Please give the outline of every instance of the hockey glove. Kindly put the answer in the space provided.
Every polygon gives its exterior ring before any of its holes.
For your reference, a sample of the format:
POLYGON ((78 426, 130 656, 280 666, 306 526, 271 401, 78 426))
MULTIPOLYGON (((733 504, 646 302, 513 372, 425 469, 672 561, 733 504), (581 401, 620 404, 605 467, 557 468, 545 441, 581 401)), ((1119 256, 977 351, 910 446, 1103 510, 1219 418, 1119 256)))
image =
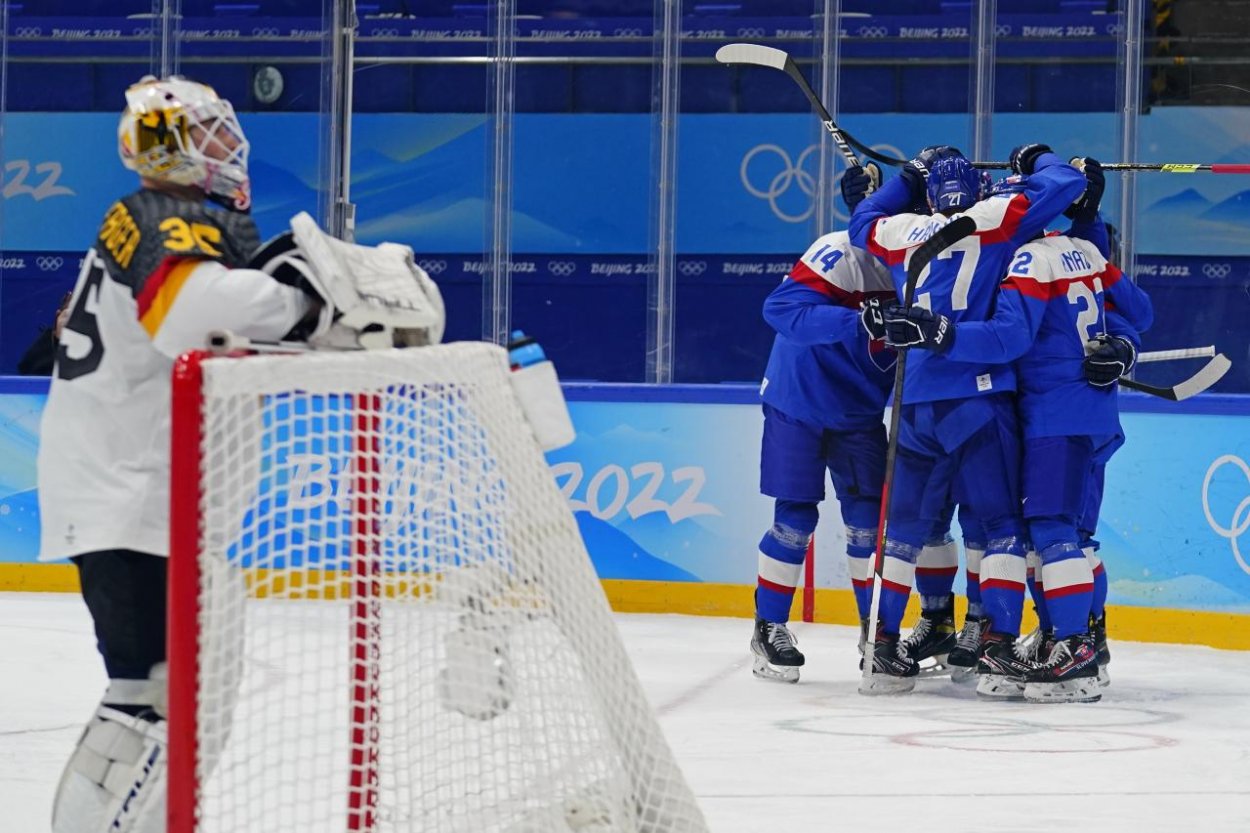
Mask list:
POLYGON ((905 307, 896 304, 888 306, 884 311, 886 345, 897 348, 915 348, 931 350, 937 353, 945 353, 955 341, 955 328, 953 322, 945 316, 917 306, 905 307))
POLYGON ((1104 387, 1112 384, 1131 370, 1136 360, 1136 348, 1127 338, 1102 334, 1086 343, 1086 357, 1083 364, 1085 378, 1094 386, 1104 387))
POLYGON ((1047 144, 1033 143, 1018 146, 1011 151, 1009 158, 1009 164, 1012 171, 1017 174, 1029 175, 1034 172, 1034 167, 1039 157, 1044 154, 1053 152, 1047 144))
POLYGON ((1100 163, 1095 159, 1087 157, 1074 157, 1069 164, 1083 172, 1087 180, 1086 192, 1062 213, 1076 223, 1092 223, 1096 217, 1105 187, 1105 177, 1100 163))
POLYGON ((860 320, 862 325, 867 332, 871 340, 880 340, 885 338, 884 308, 880 298, 872 298, 865 301, 860 307, 860 320))
POLYGON ((881 182, 881 169, 876 163, 869 162, 863 167, 856 166, 847 169, 840 182, 842 195, 849 211, 854 211, 855 207, 865 198, 875 192, 881 182))

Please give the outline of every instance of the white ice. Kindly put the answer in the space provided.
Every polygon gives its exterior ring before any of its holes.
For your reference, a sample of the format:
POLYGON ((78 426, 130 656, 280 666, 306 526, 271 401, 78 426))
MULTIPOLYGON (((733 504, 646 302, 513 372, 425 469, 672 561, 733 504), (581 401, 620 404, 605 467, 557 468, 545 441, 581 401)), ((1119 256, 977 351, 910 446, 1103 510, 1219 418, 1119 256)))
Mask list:
MULTIPOLYGON (((799 624, 794 628, 809 662, 796 686, 755 680, 746 653, 751 624, 743 620, 674 616, 618 615, 619 628, 669 739, 715 833, 830 831, 1079 831, 1150 833, 1157 831, 1250 831, 1250 654, 1201 648, 1113 642, 1112 685, 1098 704, 1045 705, 986 703, 945 680, 921 681, 915 694, 898 698, 863 698, 856 693, 855 633, 850 628, 799 624)), ((82 600, 71 594, 0 594, 0 833, 45 833, 50 803, 61 768, 105 682, 82 600)))

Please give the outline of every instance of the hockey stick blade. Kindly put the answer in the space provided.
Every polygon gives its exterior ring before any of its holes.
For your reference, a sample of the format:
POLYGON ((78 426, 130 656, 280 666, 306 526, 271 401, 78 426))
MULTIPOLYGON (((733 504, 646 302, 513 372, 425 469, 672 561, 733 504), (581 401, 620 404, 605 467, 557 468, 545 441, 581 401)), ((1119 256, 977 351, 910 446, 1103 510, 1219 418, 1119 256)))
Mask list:
POLYGON ((913 252, 908 263, 904 302, 909 307, 913 301, 914 290, 920 274, 933 258, 943 251, 976 231, 976 222, 972 217, 962 216, 953 220, 931 236, 913 252))
POLYGON ((1182 401, 1209 389, 1223 377, 1231 367, 1231 361, 1222 354, 1218 354, 1199 371, 1189 378, 1171 387, 1158 387, 1123 378, 1119 380, 1122 387, 1163 398, 1172 401, 1182 401))

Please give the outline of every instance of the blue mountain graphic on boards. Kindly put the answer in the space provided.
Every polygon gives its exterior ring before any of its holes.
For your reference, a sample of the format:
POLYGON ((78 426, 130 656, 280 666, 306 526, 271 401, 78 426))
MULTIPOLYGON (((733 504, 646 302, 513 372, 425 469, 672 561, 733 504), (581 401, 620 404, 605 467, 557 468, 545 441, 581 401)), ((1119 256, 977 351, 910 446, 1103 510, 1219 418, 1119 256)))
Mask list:
POLYGON ((700 580, 697 576, 649 553, 626 535, 608 523, 596 518, 588 512, 575 512, 575 517, 599 578, 695 582, 700 580))

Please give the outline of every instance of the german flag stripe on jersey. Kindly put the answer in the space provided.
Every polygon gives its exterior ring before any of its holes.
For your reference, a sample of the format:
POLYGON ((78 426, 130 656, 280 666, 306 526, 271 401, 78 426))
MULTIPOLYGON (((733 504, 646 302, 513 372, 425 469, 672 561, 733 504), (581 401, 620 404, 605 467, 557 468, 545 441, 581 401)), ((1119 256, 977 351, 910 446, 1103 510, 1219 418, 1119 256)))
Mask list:
POLYGON ((137 314, 141 324, 150 337, 155 337, 179 292, 197 265, 204 261, 197 258, 166 257, 145 282, 142 290, 137 298, 137 314))

